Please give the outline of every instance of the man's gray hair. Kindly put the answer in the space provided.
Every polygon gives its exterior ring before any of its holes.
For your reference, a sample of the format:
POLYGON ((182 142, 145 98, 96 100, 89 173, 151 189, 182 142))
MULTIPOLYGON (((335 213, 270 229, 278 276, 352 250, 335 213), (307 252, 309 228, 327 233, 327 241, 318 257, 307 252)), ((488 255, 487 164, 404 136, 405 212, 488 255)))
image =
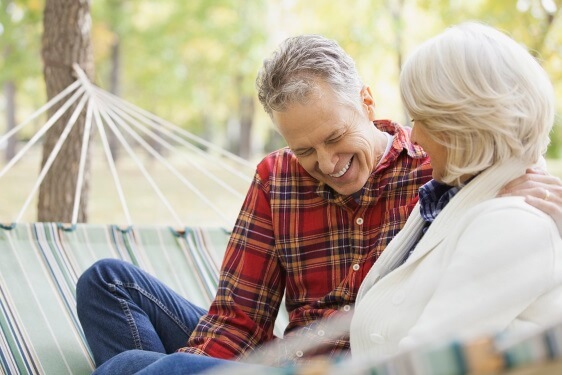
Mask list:
POLYGON ((359 108, 361 103, 360 92, 363 86, 352 58, 334 41, 318 35, 302 35, 286 39, 273 54, 270 58, 265 60, 256 80, 259 100, 267 113, 271 116, 273 111, 285 111, 288 105, 295 103, 305 104, 309 100, 313 98, 313 94, 317 94, 314 99, 320 98, 319 84, 323 82, 329 84, 341 102, 359 108))

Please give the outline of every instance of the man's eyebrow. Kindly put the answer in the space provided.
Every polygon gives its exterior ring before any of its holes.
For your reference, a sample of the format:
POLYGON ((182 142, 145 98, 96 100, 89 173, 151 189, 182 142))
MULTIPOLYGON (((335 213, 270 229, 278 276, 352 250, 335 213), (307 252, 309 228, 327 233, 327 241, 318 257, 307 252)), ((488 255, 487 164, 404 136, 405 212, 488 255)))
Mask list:
POLYGON ((299 148, 296 149, 292 148, 290 149, 294 152, 293 153, 297 154, 302 153, 306 151, 311 149, 313 147, 303 147, 299 148))
MULTIPOLYGON (((325 138, 323 142, 329 141, 331 139, 341 134, 342 132, 342 130, 340 129, 336 129, 326 137, 325 138)), ((291 150, 295 153, 300 153, 308 150, 314 147, 300 147, 298 148, 291 148, 291 150)))
POLYGON ((342 129, 337 129, 335 130, 325 138, 325 141, 329 140, 335 137, 340 135, 343 132, 342 129))

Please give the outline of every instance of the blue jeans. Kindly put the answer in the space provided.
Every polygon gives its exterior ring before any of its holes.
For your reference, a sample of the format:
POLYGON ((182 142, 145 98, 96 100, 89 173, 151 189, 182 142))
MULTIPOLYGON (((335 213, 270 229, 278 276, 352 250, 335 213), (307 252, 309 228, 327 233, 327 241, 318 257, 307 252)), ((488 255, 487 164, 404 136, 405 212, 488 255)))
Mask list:
MULTIPOLYGON (((197 373, 218 364, 232 362, 199 355, 180 353, 167 356, 186 344, 191 333, 206 310, 194 305, 152 276, 130 263, 115 259, 104 259, 97 262, 84 272, 77 282, 76 294, 78 316, 98 369, 95 374, 116 374, 135 373, 156 362, 173 365, 188 362, 190 373, 197 373)), ((184 366, 183 373, 188 373, 184 366)), ((162 371, 169 370, 165 366, 162 371)))
POLYGON ((262 374, 267 373, 271 375, 278 374, 287 374, 282 369, 268 368, 261 366, 219 359, 196 354, 182 353, 167 354, 137 350, 129 350, 118 355, 107 361, 96 370, 92 375, 176 375, 199 374, 211 369, 219 370, 224 374, 231 374, 235 369, 238 373, 251 374, 262 374), (223 366, 220 370, 217 366, 223 366))

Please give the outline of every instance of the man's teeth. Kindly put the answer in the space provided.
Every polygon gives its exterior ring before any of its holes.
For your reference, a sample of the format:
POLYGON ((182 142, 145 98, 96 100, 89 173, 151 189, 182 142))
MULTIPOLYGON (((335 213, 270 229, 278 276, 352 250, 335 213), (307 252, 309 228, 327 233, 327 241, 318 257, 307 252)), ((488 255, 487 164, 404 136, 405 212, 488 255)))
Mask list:
POLYGON ((333 177, 337 178, 340 177, 346 173, 346 172, 349 168, 351 164, 352 160, 351 158, 348 163, 344 167, 344 168, 337 173, 333 174, 328 174, 332 177, 333 177))

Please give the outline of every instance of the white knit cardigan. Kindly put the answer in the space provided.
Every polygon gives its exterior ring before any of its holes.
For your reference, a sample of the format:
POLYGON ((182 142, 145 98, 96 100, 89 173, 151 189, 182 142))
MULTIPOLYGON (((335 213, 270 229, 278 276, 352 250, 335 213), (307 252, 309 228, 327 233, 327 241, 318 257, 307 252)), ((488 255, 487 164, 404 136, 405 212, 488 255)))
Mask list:
POLYGON ((480 174, 458 192, 439 215, 419 242, 411 256, 403 263, 408 252, 419 237, 424 223, 417 204, 402 230, 391 242, 365 278, 358 294, 350 335, 352 354, 383 357, 433 341, 477 335, 509 329, 521 329, 543 325, 562 317, 562 242, 557 227, 551 217, 527 204, 519 197, 494 198, 505 183, 522 174, 527 167, 514 159, 500 165, 493 166, 480 174))

